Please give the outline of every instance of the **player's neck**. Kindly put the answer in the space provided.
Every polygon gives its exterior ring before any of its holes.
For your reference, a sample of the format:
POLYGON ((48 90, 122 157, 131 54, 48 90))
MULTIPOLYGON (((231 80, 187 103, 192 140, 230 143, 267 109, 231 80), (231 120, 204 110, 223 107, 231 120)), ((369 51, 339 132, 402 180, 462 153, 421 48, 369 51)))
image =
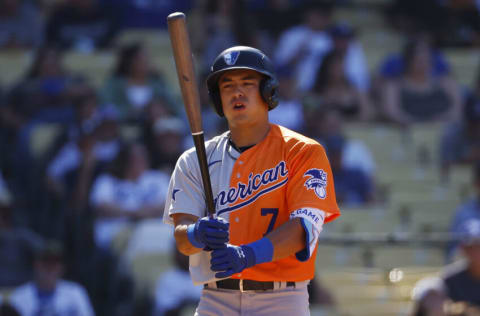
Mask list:
POLYGON ((236 146, 241 147, 251 146, 257 144, 263 140, 267 135, 270 130, 270 125, 268 122, 265 124, 257 125, 245 127, 243 126, 230 127, 230 136, 232 140, 236 146))

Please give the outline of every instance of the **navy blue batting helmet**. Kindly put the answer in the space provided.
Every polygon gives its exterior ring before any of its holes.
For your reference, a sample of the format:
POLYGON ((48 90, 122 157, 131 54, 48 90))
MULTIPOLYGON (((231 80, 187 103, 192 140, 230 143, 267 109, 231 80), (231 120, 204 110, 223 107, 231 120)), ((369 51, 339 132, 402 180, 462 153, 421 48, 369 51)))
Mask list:
POLYGON ((210 73, 207 78, 207 88, 215 109, 218 115, 224 117, 219 90, 218 80, 225 71, 237 69, 250 69, 262 74, 266 77, 260 83, 260 93, 263 99, 268 105, 270 111, 278 105, 278 82, 274 72, 273 65, 268 57, 261 51, 252 47, 242 46, 236 46, 225 50, 217 56, 210 70, 210 73))

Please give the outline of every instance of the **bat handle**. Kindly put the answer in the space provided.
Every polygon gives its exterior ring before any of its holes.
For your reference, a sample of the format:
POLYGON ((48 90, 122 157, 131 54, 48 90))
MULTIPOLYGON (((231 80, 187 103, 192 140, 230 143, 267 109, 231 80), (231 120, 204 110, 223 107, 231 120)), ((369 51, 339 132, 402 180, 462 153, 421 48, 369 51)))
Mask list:
POLYGON ((211 184, 208 167, 204 143, 204 135, 203 131, 200 132, 192 133, 192 135, 197 153, 197 156, 199 160, 199 164, 204 188, 206 204, 208 214, 210 218, 215 218, 215 209, 211 184))

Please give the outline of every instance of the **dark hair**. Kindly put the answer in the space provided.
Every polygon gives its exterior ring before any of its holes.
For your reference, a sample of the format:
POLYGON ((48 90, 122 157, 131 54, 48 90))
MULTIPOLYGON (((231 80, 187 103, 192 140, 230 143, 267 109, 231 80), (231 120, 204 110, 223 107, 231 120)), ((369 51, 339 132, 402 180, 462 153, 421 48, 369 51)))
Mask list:
POLYGON ((427 43, 428 46, 431 53, 431 43, 427 40, 425 39, 425 35, 420 34, 420 35, 414 37, 409 39, 405 45, 403 49, 402 56, 404 60, 404 73, 407 73, 409 71, 412 64, 415 56, 417 52, 417 48, 423 43, 427 43))
POLYGON ((14 307, 10 304, 6 302, 2 303, 4 304, 0 304, 0 316, 20 316, 20 314, 15 307, 14 307))
POLYGON ((97 92, 93 87, 89 86, 87 86, 85 91, 80 94, 73 97, 72 98, 72 104, 76 109, 92 99, 98 101, 98 97, 97 92))
MULTIPOLYGON (((328 85, 330 80, 330 70, 335 61, 344 58, 344 54, 334 50, 333 50, 325 54, 323 58, 320 66, 317 72, 313 88, 313 91, 320 93, 323 93, 328 85)), ((345 84, 350 85, 350 83, 344 74, 343 76, 343 80, 345 84)))
POLYGON ((122 47, 119 53, 117 63, 114 72, 114 76, 123 77, 128 76, 131 66, 133 63, 135 58, 143 49, 143 45, 139 42, 135 42, 122 47))
POLYGON ((111 164, 108 172, 117 178, 123 179, 125 176, 125 172, 128 166, 132 149, 134 147, 135 143, 126 143, 121 146, 121 147, 116 157, 111 164))

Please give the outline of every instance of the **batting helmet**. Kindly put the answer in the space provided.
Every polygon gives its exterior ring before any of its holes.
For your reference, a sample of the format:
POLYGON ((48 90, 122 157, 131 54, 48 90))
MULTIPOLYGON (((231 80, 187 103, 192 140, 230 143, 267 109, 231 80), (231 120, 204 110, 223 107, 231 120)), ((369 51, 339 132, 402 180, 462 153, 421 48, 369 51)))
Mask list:
POLYGON ((236 69, 250 69, 262 74, 266 77, 260 83, 260 93, 264 101, 268 104, 269 110, 275 108, 278 104, 278 82, 274 73, 273 66, 269 58, 261 51, 252 47, 242 46, 236 46, 225 50, 217 56, 210 70, 210 73, 207 78, 207 88, 217 114, 222 117, 224 116, 221 101, 218 84, 218 80, 225 71, 236 69))

